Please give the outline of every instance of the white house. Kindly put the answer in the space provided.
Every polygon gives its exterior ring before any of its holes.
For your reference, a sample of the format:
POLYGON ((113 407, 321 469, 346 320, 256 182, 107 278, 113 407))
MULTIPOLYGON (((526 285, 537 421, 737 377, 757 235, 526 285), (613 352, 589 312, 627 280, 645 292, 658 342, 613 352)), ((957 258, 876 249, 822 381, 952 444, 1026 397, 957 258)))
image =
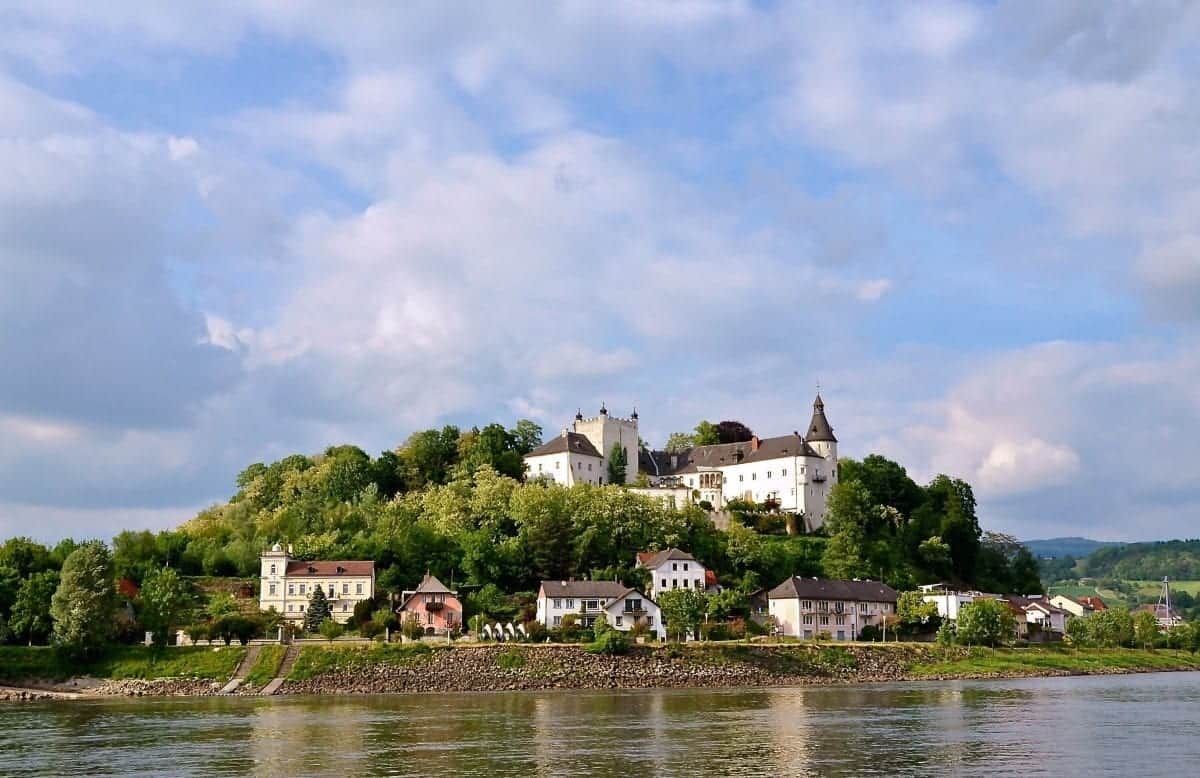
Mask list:
POLYGON ((1003 598, 1015 616, 1015 631, 1018 638, 1037 637, 1044 639, 1060 639, 1065 631, 1065 627, 1069 612, 1054 605, 1045 596, 1027 597, 1012 595, 1003 598), (1030 627, 1036 629, 1031 632, 1030 627))
POLYGON ((673 589, 693 589, 703 594, 710 586, 710 582, 707 569, 689 553, 673 547, 659 552, 642 552, 637 555, 636 567, 646 568, 650 572, 651 580, 648 592, 651 597, 656 598, 666 591, 673 589))
POLYGON ((768 592, 768 608, 782 635, 808 639, 813 639, 825 632, 834 640, 855 640, 866 626, 881 627, 885 618, 895 612, 898 595, 895 590, 883 583, 870 581, 806 578, 793 576, 768 592))
POLYGON ((302 621, 309 602, 315 588, 323 588, 329 603, 334 620, 344 624, 349 620, 357 603, 374 597, 374 561, 306 561, 290 558, 290 546, 286 552, 279 543, 261 555, 260 598, 260 609, 266 611, 272 607, 290 621, 302 621))
POLYGON ((598 615, 604 613, 609 625, 618 630, 627 632, 640 620, 660 639, 666 636, 660 609, 649 597, 616 581, 573 581, 541 581, 537 603, 537 620, 550 629, 560 627, 565 616, 569 614, 577 615, 582 626, 592 628, 598 615))
POLYGON ((1049 603, 1055 607, 1065 611, 1072 616, 1085 618, 1092 615, 1094 612, 1093 606, 1088 602, 1079 600, 1059 594, 1050 598, 1049 603))
POLYGON ((962 606, 970 603, 983 596, 979 591, 962 592, 954 590, 943 584, 930 584, 920 586, 923 601, 936 603, 939 617, 945 620, 956 621, 962 606))

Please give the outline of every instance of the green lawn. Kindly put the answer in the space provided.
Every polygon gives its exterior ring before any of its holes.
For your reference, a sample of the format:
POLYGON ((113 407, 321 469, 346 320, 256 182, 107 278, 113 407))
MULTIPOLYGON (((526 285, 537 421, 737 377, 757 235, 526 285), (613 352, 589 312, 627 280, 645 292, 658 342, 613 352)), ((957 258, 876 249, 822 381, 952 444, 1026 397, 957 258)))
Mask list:
POLYGON ((286 647, 277 645, 262 645, 257 659, 245 678, 246 683, 259 687, 264 686, 273 679, 280 666, 286 652, 286 647))
POLYGON ((363 646, 308 645, 302 648, 295 664, 287 676, 288 680, 304 680, 327 673, 361 669, 380 664, 405 665, 423 662, 434 649, 422 643, 404 645, 382 644, 363 646))
POLYGON ((1078 673, 1096 673, 1117 669, 1150 671, 1155 670, 1200 669, 1200 655, 1163 650, 1151 651, 1132 649, 1073 649, 1061 647, 1022 649, 971 649, 969 656, 917 664, 910 668, 913 675, 934 677, 946 675, 962 676, 996 674, 1034 674, 1050 671, 1078 673))
MULTIPOLYGON (((1137 589, 1138 594, 1144 597, 1156 597, 1161 591, 1161 581, 1130 581, 1137 589)), ((1182 580, 1180 581, 1170 581, 1170 587, 1172 592, 1185 591, 1194 596, 1200 596, 1200 581, 1196 580, 1182 580)))
POLYGON ((112 679, 148 679, 172 677, 186 677, 219 680, 230 679, 246 650, 243 646, 216 647, 169 647, 159 650, 142 646, 114 646, 104 656, 87 662, 75 662, 64 660, 50 647, 0 646, 0 679, 35 678, 57 680, 83 675, 112 679))

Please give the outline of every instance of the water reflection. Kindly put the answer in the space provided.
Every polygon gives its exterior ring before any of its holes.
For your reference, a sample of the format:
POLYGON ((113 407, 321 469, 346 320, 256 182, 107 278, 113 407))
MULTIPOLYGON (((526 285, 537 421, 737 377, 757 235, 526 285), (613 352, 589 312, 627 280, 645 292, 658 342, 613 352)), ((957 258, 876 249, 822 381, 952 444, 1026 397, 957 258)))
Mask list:
POLYGON ((0 774, 191 775, 425 775, 551 776, 574 775, 652 776, 695 775, 1054 775, 1194 774, 1200 755, 1200 674, 793 689, 617 692, 577 692, 324 698, 116 700, 0 706, 0 774))

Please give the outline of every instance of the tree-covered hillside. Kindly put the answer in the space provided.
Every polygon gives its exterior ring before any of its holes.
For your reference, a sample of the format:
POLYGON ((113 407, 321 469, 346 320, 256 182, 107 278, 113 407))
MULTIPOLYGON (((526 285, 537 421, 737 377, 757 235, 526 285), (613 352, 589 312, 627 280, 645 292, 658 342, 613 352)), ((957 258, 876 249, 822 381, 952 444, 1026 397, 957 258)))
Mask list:
POLYGON ((1176 580, 1200 580, 1200 539, 1129 544, 1098 549, 1079 563, 1083 575, 1095 578, 1114 578, 1132 580, 1156 580, 1166 577, 1176 580))

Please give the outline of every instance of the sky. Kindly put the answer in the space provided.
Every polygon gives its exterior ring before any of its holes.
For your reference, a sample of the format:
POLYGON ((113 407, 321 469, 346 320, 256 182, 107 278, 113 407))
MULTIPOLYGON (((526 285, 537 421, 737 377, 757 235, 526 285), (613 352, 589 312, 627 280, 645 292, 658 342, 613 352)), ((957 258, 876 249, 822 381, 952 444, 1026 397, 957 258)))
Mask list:
POLYGON ((844 456, 887 455, 922 483, 943 472, 973 484, 983 527, 1027 538, 1074 535, 1122 541, 1197 536, 1200 512, 1200 5, 1194 2, 782 3, 750 2, 346 2, 0 3, 0 537, 110 537, 122 528, 169 528, 234 492, 234 476, 249 463, 351 442, 376 455, 421 428, 534 418, 552 435, 582 410, 640 411, 642 436, 653 446, 702 419, 739 419, 766 437, 805 428, 818 383, 844 456))

